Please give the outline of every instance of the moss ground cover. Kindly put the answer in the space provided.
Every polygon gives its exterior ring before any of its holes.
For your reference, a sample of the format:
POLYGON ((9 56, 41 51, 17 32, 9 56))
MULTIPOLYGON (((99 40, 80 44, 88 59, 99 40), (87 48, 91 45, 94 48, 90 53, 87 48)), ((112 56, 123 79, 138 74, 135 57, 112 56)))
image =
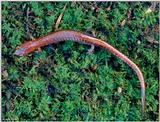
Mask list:
POLYGON ((2 27, 2 84, 2 119, 5 120, 76 120, 114 120, 118 121, 123 120, 158 120, 158 44, 159 37, 158 12, 158 3, 150 2, 2 2, 2 27), (87 30, 94 30, 96 37, 102 39, 110 44, 129 57, 139 66, 143 73, 146 84, 146 114, 145 118, 141 118, 140 85, 137 76, 128 65, 107 51, 99 47, 95 47, 94 53, 88 55, 87 51, 91 46, 68 41, 43 47, 41 52, 36 51, 26 56, 22 57, 15 56, 14 53, 17 46, 28 40, 32 37, 39 37, 55 30, 55 25, 61 13, 64 13, 59 23, 58 29, 68 29, 79 30, 87 33, 87 30), (66 9, 63 9, 66 3, 66 9))

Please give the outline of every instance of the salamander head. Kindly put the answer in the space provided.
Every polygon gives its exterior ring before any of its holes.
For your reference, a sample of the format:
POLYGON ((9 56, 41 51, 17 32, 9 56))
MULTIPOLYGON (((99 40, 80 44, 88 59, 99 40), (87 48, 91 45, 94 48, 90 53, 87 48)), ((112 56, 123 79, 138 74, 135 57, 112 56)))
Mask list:
POLYGON ((20 48, 16 50, 15 53, 16 55, 21 56, 25 55, 26 49, 24 48, 20 48))
POLYGON ((35 43, 33 41, 29 41, 25 43, 18 47, 17 48, 15 52, 15 54, 19 56, 23 56, 35 50, 35 43))

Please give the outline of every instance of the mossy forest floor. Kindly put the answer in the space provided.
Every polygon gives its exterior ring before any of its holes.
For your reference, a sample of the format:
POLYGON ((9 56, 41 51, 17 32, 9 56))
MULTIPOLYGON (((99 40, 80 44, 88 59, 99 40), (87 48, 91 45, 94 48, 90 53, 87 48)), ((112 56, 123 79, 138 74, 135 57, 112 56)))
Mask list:
POLYGON ((154 2, 68 2, 2 2, 2 37, 2 61, 1 65, 2 71, 2 120, 69 120, 94 121, 103 120, 113 120, 118 121, 122 120, 131 121, 141 120, 154 121, 158 120, 158 57, 159 55, 158 50, 159 36, 158 3, 154 2), (93 35, 107 42, 126 55, 138 65, 143 72, 146 85, 146 116, 142 119, 141 112, 140 83, 134 71, 125 63, 104 49, 96 46, 92 54, 88 54, 89 45, 68 41, 42 47, 40 51, 36 51, 26 56, 22 57, 14 55, 17 46, 24 42, 44 35, 56 30, 67 29, 78 30, 93 35))

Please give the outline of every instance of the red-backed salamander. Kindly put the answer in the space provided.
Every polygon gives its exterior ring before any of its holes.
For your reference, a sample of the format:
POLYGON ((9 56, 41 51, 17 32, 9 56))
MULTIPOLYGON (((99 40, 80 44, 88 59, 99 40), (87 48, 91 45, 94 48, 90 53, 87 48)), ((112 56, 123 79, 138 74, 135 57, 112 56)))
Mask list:
POLYGON ((62 30, 54 32, 53 32, 41 37, 31 41, 26 42, 17 48, 16 52, 15 53, 16 55, 23 56, 34 51, 35 50, 43 46, 48 45, 53 43, 57 43, 61 41, 70 40, 76 42, 80 42, 85 43, 92 44, 96 46, 100 46, 100 47, 104 48, 113 54, 118 57, 130 66, 136 73, 140 82, 141 90, 141 99, 142 109, 142 113, 144 113, 145 107, 145 83, 143 75, 141 71, 137 65, 126 56, 116 49, 106 42, 96 38, 89 36, 78 31, 70 30, 62 30))

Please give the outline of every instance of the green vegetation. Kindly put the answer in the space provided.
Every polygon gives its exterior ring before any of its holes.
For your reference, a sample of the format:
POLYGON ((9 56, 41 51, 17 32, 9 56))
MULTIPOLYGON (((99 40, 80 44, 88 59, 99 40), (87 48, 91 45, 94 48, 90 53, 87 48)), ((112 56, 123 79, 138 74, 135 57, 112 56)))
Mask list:
POLYGON ((113 120, 117 121, 124 120, 150 120, 154 121, 158 120, 158 48, 157 41, 159 40, 158 9, 158 5, 154 7, 154 3, 148 2, 68 2, 65 11, 63 8, 67 2, 2 2, 2 120, 87 120, 113 120), (59 29, 69 29, 78 30, 85 32, 90 28, 95 30, 97 38, 103 39, 129 57, 138 65, 143 72, 146 84, 146 116, 142 119, 141 111, 140 84, 136 75, 130 67, 122 61, 104 49, 99 47, 95 47, 94 53, 88 55, 87 50, 91 47, 86 45, 68 41, 43 47, 41 52, 36 51, 24 57, 19 57, 14 54, 16 47, 25 41, 30 40, 32 35, 35 39, 48 33, 54 31, 55 24, 62 11, 64 14, 59 24, 59 29))

